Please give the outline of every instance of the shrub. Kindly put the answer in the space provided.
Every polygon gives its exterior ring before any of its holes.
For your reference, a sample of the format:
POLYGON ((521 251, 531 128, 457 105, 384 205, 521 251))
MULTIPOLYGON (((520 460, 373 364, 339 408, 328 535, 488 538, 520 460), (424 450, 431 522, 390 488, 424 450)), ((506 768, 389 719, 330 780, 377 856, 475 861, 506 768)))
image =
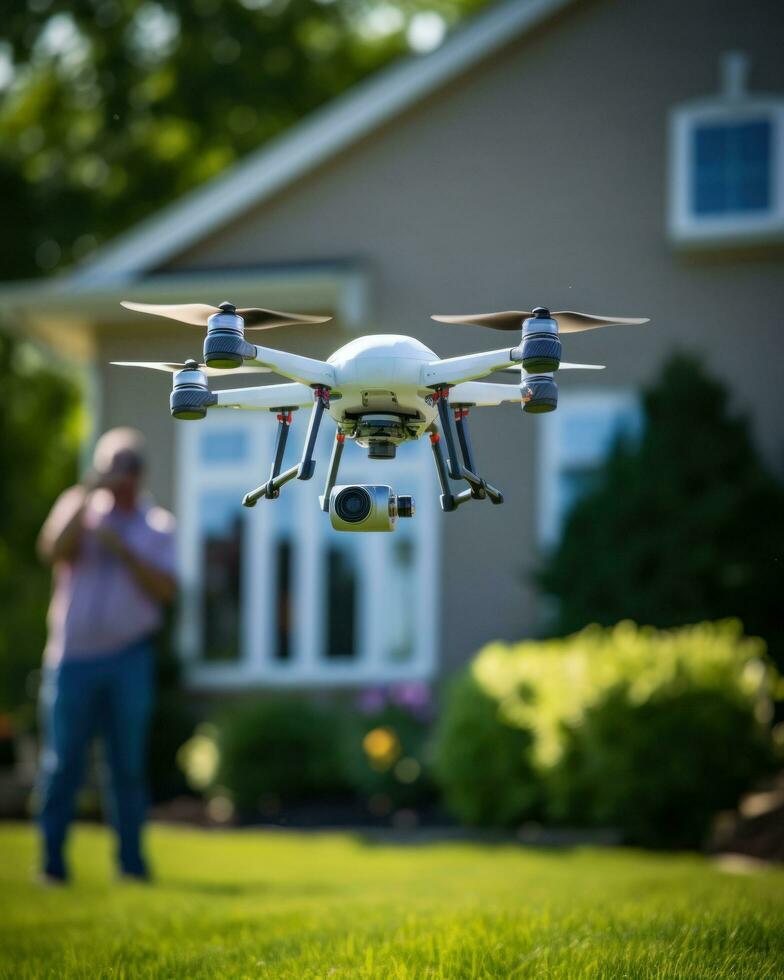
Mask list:
POLYGON ((718 690, 662 690, 640 705, 631 702, 627 686, 618 686, 586 712, 581 725, 569 728, 561 762, 552 773, 548 813, 554 818, 574 824, 610 825, 623 828, 627 841, 648 846, 695 847, 704 842, 713 813, 735 805, 741 793, 771 762, 770 746, 747 706, 718 690))
POLYGON ((533 735, 529 729, 512 723, 505 717, 499 701, 485 692, 472 671, 457 676, 450 685, 445 705, 435 734, 434 753, 435 772, 447 805, 462 822, 476 826, 510 826, 537 815, 541 799, 540 780, 532 764, 533 735))
POLYGON ((34 728, 35 675, 46 639, 46 610, 51 595, 50 570, 39 561, 34 545, 42 524, 57 495, 75 480, 81 420, 78 391, 69 375, 51 366, 50 360, 26 342, 0 330, 0 371, 4 388, 4 408, 0 431, 0 457, 3 461, 0 482, 0 674, 0 711, 14 712, 16 729, 34 728))
POLYGON ((156 803, 172 799, 188 792, 188 787, 185 776, 177 762, 178 750, 193 733, 196 721, 194 706, 184 697, 181 682, 182 665, 172 646, 172 630, 170 621, 162 631, 156 642, 156 695, 148 748, 148 768, 151 799, 156 803))
POLYGON ((356 794, 367 802, 374 815, 381 816, 400 808, 413 808, 433 802, 434 794, 427 748, 430 725, 430 694, 426 685, 418 683, 403 683, 384 688, 374 688, 363 693, 358 700, 357 710, 348 714, 344 725, 342 754, 346 780, 356 794))
POLYGON ((339 755, 339 728, 335 712, 316 706, 304 699, 287 698, 256 701, 233 706, 214 725, 202 726, 195 736, 183 749, 181 759, 192 784, 197 788, 227 793, 239 814, 275 813, 280 807, 333 795, 344 786, 339 755))
POLYGON ((451 692, 438 735, 438 772, 448 802, 462 820, 505 826, 535 814, 538 806, 545 817, 582 824, 615 824, 630 841, 647 844, 698 844, 712 811, 733 804, 771 760, 770 712, 772 691, 779 678, 765 659, 763 642, 743 637, 739 623, 727 621, 662 632, 625 622, 609 630, 594 626, 564 639, 485 647, 451 692))

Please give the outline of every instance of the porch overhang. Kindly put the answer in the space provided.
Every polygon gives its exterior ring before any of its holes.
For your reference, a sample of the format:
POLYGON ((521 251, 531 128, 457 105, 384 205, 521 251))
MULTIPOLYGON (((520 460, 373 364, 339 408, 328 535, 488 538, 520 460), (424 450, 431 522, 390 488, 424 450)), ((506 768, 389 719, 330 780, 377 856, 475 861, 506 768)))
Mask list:
POLYGON ((352 262, 301 265, 283 265, 244 270, 197 270, 145 277, 127 283, 85 287, 76 285, 69 277, 8 283, 0 287, 0 322, 4 327, 45 345, 67 359, 88 362, 95 354, 97 333, 134 324, 142 339, 145 332, 160 329, 160 321, 153 317, 142 317, 119 306, 122 299, 144 302, 204 302, 217 304, 228 298, 239 306, 261 306, 307 313, 322 313, 334 316, 338 327, 354 333, 367 315, 368 276, 361 264, 352 262))

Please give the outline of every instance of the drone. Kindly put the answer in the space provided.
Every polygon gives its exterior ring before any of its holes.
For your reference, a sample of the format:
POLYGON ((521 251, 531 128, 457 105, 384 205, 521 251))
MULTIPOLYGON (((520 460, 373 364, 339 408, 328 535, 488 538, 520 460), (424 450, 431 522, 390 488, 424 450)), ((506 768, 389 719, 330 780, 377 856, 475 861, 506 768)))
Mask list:
POLYGON ((514 346, 442 359, 416 338, 397 335, 371 335, 354 338, 324 361, 249 343, 244 332, 327 322, 332 317, 295 314, 259 308, 238 308, 228 301, 220 304, 151 305, 122 301, 126 309, 164 317, 207 329, 202 362, 111 362, 116 365, 166 371, 174 375, 169 410, 176 420, 201 420, 213 407, 274 411, 278 426, 269 478, 244 496, 243 505, 253 508, 259 499, 275 500, 290 480, 311 480, 315 470, 314 449, 325 411, 337 425, 320 506, 339 531, 393 531, 399 518, 413 517, 416 505, 410 496, 395 494, 389 486, 337 485, 341 458, 347 438, 367 450, 370 460, 394 460, 398 445, 429 436, 439 484, 441 510, 449 513, 471 500, 489 499, 493 505, 503 504, 503 493, 478 474, 468 424, 470 409, 517 402, 525 413, 538 414, 555 411, 559 395, 553 373, 566 369, 600 370, 605 366, 562 362, 560 335, 608 326, 645 324, 648 318, 600 316, 538 307, 533 310, 461 315, 434 315, 431 319, 448 324, 467 324, 520 333, 520 342, 514 346), (229 373, 272 372, 289 379, 288 383, 210 391, 207 377, 229 373), (297 464, 282 471, 285 449, 295 410, 311 409, 302 454, 297 464), (479 380, 499 371, 518 373, 520 386, 479 380), (463 489, 455 489, 450 481, 463 482, 463 489))

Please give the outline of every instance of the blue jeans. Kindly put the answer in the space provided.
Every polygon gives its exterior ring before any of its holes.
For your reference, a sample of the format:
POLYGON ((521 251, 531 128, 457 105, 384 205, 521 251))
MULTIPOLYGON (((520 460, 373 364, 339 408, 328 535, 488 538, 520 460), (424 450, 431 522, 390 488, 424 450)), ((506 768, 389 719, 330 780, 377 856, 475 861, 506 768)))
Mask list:
POLYGON ((45 669, 40 701, 42 730, 44 740, 39 783, 40 805, 39 819, 44 841, 44 870, 48 875, 65 879, 66 870, 63 853, 68 827, 73 818, 76 798, 82 779, 87 748, 94 734, 102 735, 110 774, 107 798, 109 814, 119 841, 117 856, 119 868, 129 875, 146 876, 147 870, 141 851, 141 834, 147 806, 146 777, 146 751, 154 688, 154 655, 148 639, 117 652, 93 658, 65 660, 55 667, 45 669))

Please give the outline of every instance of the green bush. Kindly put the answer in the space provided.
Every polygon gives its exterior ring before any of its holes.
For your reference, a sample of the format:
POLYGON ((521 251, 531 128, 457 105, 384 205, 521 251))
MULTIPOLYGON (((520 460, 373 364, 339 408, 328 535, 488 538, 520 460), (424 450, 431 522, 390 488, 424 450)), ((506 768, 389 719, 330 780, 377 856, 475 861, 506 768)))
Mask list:
POLYGON ((46 612, 51 594, 51 570, 39 561, 34 546, 42 524, 59 493, 75 481, 78 444, 82 420, 79 409, 79 393, 70 376, 50 363, 37 349, 6 332, 0 330, 0 372, 4 387, 4 407, 0 424, 0 457, 3 461, 0 482, 0 694, 0 711, 14 712, 15 727, 25 729, 35 727, 35 675, 46 640, 46 612))
POLYGON ((429 725, 425 713, 396 702, 383 693, 383 702, 374 710, 363 710, 347 713, 343 728, 342 757, 346 781, 356 795, 367 803, 374 815, 381 816, 401 808, 414 808, 431 803, 435 795, 427 751, 429 725))
POLYGON ((662 632, 625 622, 613 628, 590 627, 565 639, 507 645, 498 643, 484 648, 451 692, 438 732, 438 773, 448 804, 466 822, 508 826, 541 813, 547 819, 581 825, 602 824, 617 826, 630 842, 682 846, 699 844, 713 811, 732 805, 772 761, 771 696, 780 679, 765 658, 763 642, 743 637, 739 623, 727 621, 662 632))
POLYGON ((610 691, 601 702, 587 711, 581 724, 569 729, 561 763, 553 772, 548 800, 550 816, 572 824, 607 825, 622 827, 628 842, 650 846, 695 847, 704 842, 713 813, 736 805, 739 796, 771 762, 770 745, 746 704, 718 690, 680 690, 676 687, 655 693, 648 701, 634 705, 625 685, 610 691))
POLYGON ((464 823, 475 826, 510 826, 537 815, 541 802, 541 782, 532 763, 533 736, 530 730, 508 722, 498 700, 486 693, 472 671, 457 676, 450 685, 445 705, 435 734, 434 753, 435 774, 448 807, 464 823))
POLYGON ((281 807, 333 795, 344 786, 339 750, 340 736, 338 720, 335 712, 314 705, 305 699, 287 698, 255 701, 233 706, 213 725, 203 726, 182 750, 181 760, 192 785, 197 788, 227 795, 240 814, 275 813, 281 807))

